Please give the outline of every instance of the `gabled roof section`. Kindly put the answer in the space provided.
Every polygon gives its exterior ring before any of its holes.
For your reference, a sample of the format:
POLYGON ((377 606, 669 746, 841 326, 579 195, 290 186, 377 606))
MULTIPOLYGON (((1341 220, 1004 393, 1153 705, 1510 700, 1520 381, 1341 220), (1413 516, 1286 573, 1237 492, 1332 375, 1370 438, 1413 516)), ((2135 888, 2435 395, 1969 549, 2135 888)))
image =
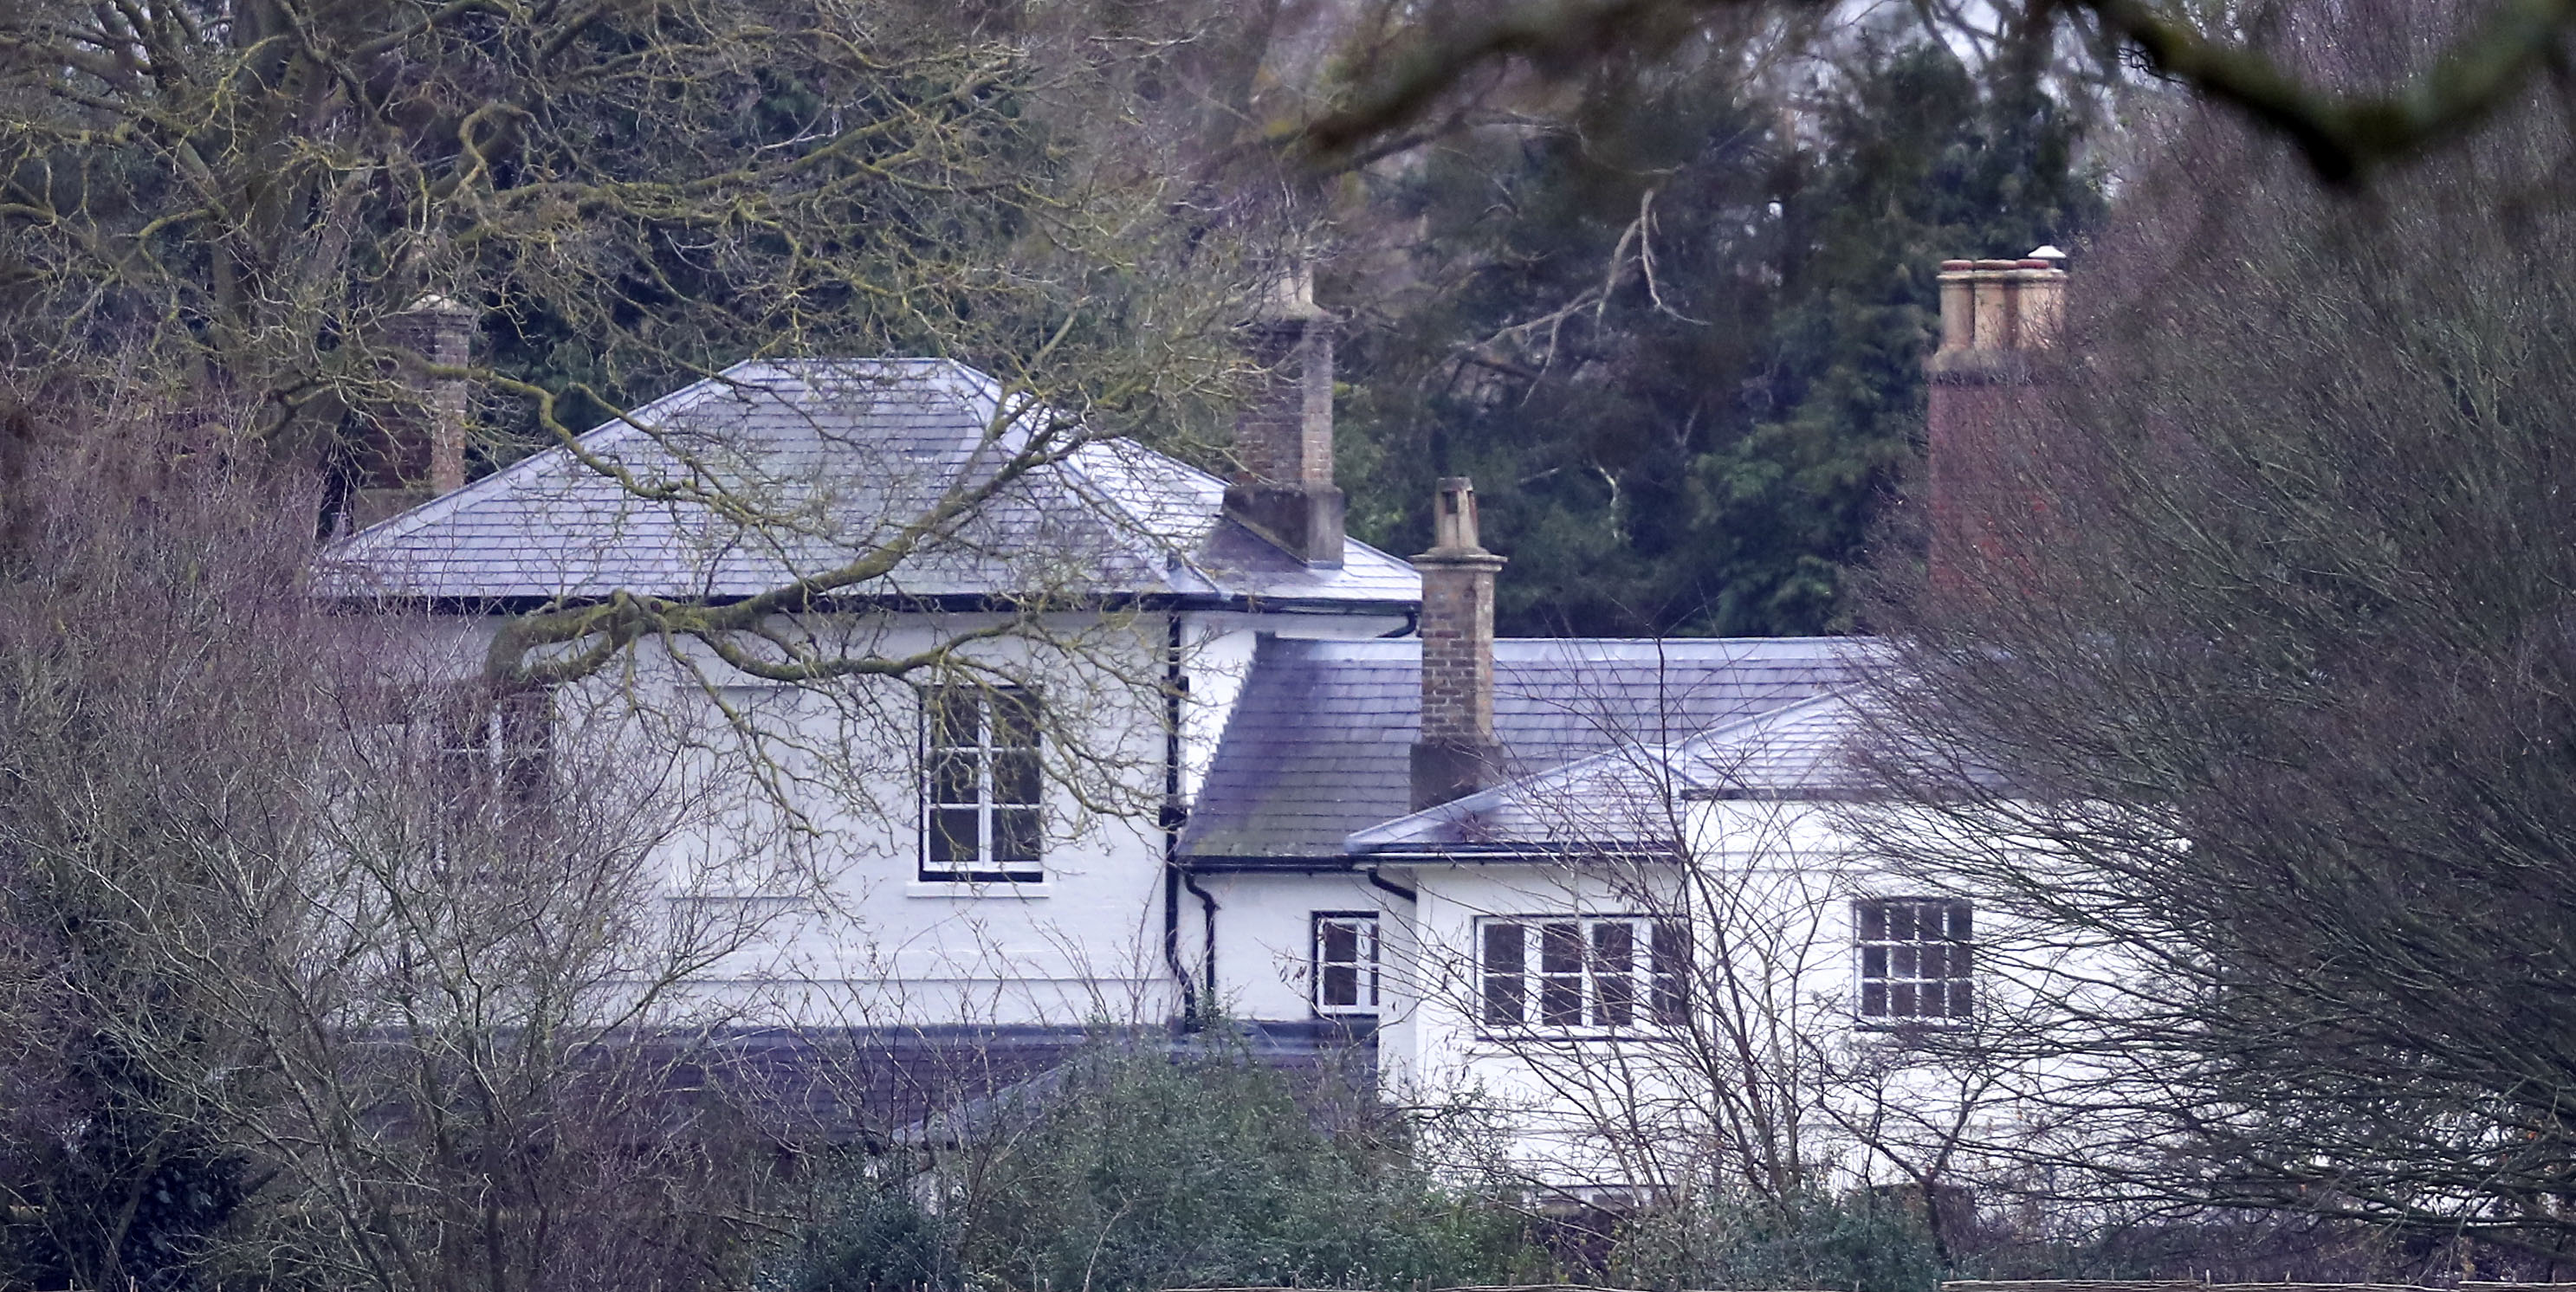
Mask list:
MULTIPOLYGON (((993 436, 1003 392, 991 377, 946 360, 747 361, 580 436, 583 451, 642 487, 633 488, 558 446, 344 539, 325 553, 324 586, 341 595, 447 599, 594 599, 619 591, 693 600, 742 597, 842 568, 902 531, 948 491, 987 480, 1025 439, 1031 410, 993 436)), ((1381 605, 1418 603, 1420 581, 1406 563, 1354 542, 1342 568, 1310 568, 1222 515, 1222 480, 1128 441, 1101 441, 1026 474, 880 579, 846 590, 855 595, 920 597, 1168 594, 1220 602, 1245 598, 1381 605)))
MULTIPOLYGON (((1312 641, 1265 638, 1210 767, 1184 836, 1183 852, 1196 861, 1291 864, 1345 856, 1345 837, 1410 812, 1410 750, 1420 723, 1420 640, 1312 641)), ((1675 745, 1701 733, 1793 705, 1855 682, 1877 647, 1857 639, 1505 639, 1495 642, 1496 732, 1514 772, 1532 776, 1614 748, 1675 745)))
POLYGON ((1702 733, 1676 744, 1622 745, 1560 767, 1352 833, 1345 843, 1350 853, 1479 853, 1651 852, 1668 849, 1680 838, 1686 802, 1709 799, 1829 799, 1863 793, 1866 783, 1842 757, 1864 716, 1857 687, 1843 687, 1702 733))

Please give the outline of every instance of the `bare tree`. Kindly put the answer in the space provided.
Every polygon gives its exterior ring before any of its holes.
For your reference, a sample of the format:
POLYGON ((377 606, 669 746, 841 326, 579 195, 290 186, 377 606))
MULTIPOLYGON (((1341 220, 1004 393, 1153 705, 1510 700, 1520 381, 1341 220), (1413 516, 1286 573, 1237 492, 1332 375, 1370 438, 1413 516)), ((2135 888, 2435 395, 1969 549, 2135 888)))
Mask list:
POLYGON ((2049 1029, 2033 1034, 2034 1177, 2060 1196, 2102 1205, 2247 1207, 2494 1237, 2556 1256, 2568 1242, 2567 783, 2567 373, 2556 343, 2571 316, 2564 120, 2538 95, 2479 140, 2386 181, 2368 202, 2331 202, 2278 170, 2271 144, 2205 118, 2179 128, 2169 163, 2133 192, 2126 225, 2084 264, 2065 350, 2001 399, 1975 502, 1992 543, 1940 555, 1943 573, 1886 614, 1902 656, 1879 691, 1888 721, 1873 757, 1911 811, 1873 841, 1905 865, 1973 888, 2057 942, 2049 1029))
MULTIPOLYGON (((2311 26, 2305 39, 2369 38, 2388 17, 2386 5, 2225 5, 2204 7, 2112 0, 1973 5, 1947 0, 1916 0, 1909 8, 1965 45, 1985 45, 2009 36, 2028 46, 2055 27, 2098 59, 2127 56, 2149 74, 2226 108, 2296 146, 2313 175, 2339 185, 2402 163, 2464 135, 2510 106, 2555 68, 2574 16, 2556 3, 2502 3, 2470 9, 2437 45, 2365 79, 2320 70, 2277 40, 2283 26, 2311 26)), ((1505 75, 1561 76, 1567 69, 1696 49, 1712 32, 1771 24, 1789 30, 1826 21, 1840 6, 1796 0, 1771 5, 1732 0, 1546 0, 1500 8, 1478 5, 1383 6, 1381 24, 1355 59, 1360 71, 1345 104, 1282 135, 1281 143, 1333 163, 1459 120, 1458 104, 1505 75)))
POLYGON ((675 751, 636 748, 624 717, 461 694, 404 623, 335 613, 304 589, 311 477, 277 470, 207 410, 124 423, 79 454, 38 454, 30 470, 54 498, 0 577, 0 655, 10 673, 0 847, 13 951, 0 993, 18 1020, 6 1079, 38 1095, 18 1108, 5 1141, 23 1274, 99 1286, 196 1286, 235 1275, 399 1288, 568 1286, 647 1272, 674 1283, 724 1277, 774 1203, 759 1183, 777 1164, 757 1111, 736 1099, 710 1035, 757 1003, 709 998, 692 985, 762 932, 756 915, 669 904, 666 844, 717 796, 675 751))
POLYGON ((1276 270, 1247 267, 1238 244, 1261 220, 1197 203, 1152 147, 1172 126, 1124 95, 1162 45, 992 24, 939 11, 789 0, 759 5, 32 4, 0 20, 0 234, 18 271, 6 291, 13 409, 33 434, 138 382, 166 403, 211 399, 239 412, 244 436, 288 462, 329 467, 346 488, 454 488, 474 458, 494 464, 551 444, 651 503, 686 506, 781 545, 810 530, 810 516, 648 417, 635 425, 681 465, 676 479, 584 450, 577 432, 746 358, 908 355, 956 358, 1000 379, 981 468, 925 489, 861 540, 787 564, 765 589, 724 606, 648 593, 534 608, 491 657, 494 682, 547 682, 603 666, 642 639, 681 638, 752 671, 903 673, 940 654, 754 657, 736 644, 782 614, 872 586, 928 548, 951 542, 983 502, 1088 445, 1147 429, 1169 440, 1202 431, 1248 372, 1229 336, 1276 270), (424 320, 444 310, 474 323, 463 342, 442 341, 424 320), (468 381, 485 393, 471 412, 448 393, 468 381))

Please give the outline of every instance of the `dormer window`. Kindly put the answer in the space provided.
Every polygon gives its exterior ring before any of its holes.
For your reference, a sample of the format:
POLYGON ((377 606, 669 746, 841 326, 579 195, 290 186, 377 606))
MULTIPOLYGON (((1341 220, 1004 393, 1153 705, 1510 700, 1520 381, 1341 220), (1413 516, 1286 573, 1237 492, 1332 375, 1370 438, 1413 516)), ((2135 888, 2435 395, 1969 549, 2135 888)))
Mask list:
POLYGON ((926 753, 920 879, 932 882, 1036 882, 1044 880, 1039 702, 1034 692, 1024 688, 945 684, 924 690, 926 753))

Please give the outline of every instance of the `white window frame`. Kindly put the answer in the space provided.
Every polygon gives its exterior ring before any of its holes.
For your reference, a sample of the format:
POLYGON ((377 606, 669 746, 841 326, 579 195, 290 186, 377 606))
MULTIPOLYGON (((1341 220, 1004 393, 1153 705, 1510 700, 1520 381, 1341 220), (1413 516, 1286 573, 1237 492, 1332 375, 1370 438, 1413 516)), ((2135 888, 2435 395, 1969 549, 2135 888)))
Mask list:
POLYGON ((1977 1000, 1973 904, 1965 899, 1941 896, 1871 896, 1854 899, 1851 912, 1854 950, 1853 1016, 1863 1028, 1877 1030, 1957 1029, 1974 1022, 1977 1000), (1938 913, 1938 930, 1929 937, 1922 934, 1925 912, 1938 913), (1925 1009, 1931 991, 1940 994, 1940 1009, 1925 1009))
POLYGON ((1316 911, 1310 916, 1310 1002, 1316 1015, 1324 1017, 1375 1016, 1381 1011, 1382 983, 1380 913, 1375 911, 1316 911), (1353 1000, 1346 1004, 1327 1001, 1330 971, 1343 965, 1351 969, 1353 1000), (1328 937, 1337 930, 1351 933, 1352 960, 1328 959, 1328 937))
POLYGON ((920 795, 918 880, 927 884, 992 883, 1031 885, 1045 882, 1043 802, 1045 798, 1043 709, 1034 688, 946 683, 922 688, 922 775, 920 795), (994 711, 1002 701, 1024 705, 1029 744, 996 745, 994 711), (942 743, 941 712, 961 699, 971 703, 975 719, 972 743, 942 743), (975 833, 969 855, 943 861, 935 856, 945 826, 958 824, 970 812, 975 833), (1026 757, 1026 767, 1014 777, 1027 797, 1002 801, 1001 792, 1009 788, 995 769, 1004 757, 1026 757), (1026 856, 996 856, 1007 822, 1015 822, 1026 844, 1026 856), (973 782, 961 793, 945 792, 962 784, 947 773, 963 762, 973 782))
POLYGON ((463 691, 446 697, 431 721, 436 737, 437 774, 450 793, 474 808, 529 805, 539 800, 552 785, 555 725, 552 687, 535 687, 494 696, 477 691, 463 691))
POLYGON ((1475 1026, 1482 1037, 1652 1038, 1686 1026, 1696 1005, 1693 942, 1687 920, 1671 916, 1548 913, 1478 917, 1474 927, 1476 971, 1474 999, 1475 1026), (1497 954, 1507 945, 1505 929, 1518 929, 1517 964, 1505 964, 1497 954), (1625 963, 1618 963, 1618 951, 1624 940, 1625 963))

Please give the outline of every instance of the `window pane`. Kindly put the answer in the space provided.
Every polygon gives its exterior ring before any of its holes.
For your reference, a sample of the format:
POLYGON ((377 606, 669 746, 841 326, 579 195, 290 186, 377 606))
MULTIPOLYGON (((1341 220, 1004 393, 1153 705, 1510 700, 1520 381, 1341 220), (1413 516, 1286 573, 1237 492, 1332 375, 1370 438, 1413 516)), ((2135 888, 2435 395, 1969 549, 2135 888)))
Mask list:
POLYGON ((1965 1019, 1973 1016, 1973 984, 1965 979, 1955 979, 1948 986, 1949 1017, 1965 1019))
POLYGON ((1967 979, 1972 976, 1971 957, 1971 948, 1964 945, 1957 945, 1948 949, 1948 975, 1955 979, 1967 979))
POLYGON ((932 802, 939 804, 973 804, 978 802, 977 770, 978 756, 971 752, 942 751, 934 753, 932 761, 932 802))
POLYGON ((1879 946, 1863 947, 1862 954, 1862 973, 1865 978, 1874 979, 1883 979, 1888 976, 1887 949, 1879 946))
POLYGON ((1918 976, 1918 948, 1911 945, 1900 945, 1892 949, 1890 976, 1897 978, 1913 978, 1918 976))
POLYGON ((1543 973, 1556 974, 1580 973, 1582 948, 1581 926, 1571 923, 1552 923, 1542 926, 1541 951, 1541 969, 1543 973))
POLYGON ((992 745, 996 748, 1035 748, 1038 744, 1038 709, 1035 697, 1031 692, 1020 689, 1003 689, 992 693, 991 706, 993 721, 992 745))
POLYGON ((1953 903, 1949 910, 1949 936, 1952 941, 1964 943, 1973 939, 1971 906, 1967 903, 1953 903))
POLYGON ((1604 921, 1594 925, 1592 930, 1595 967, 1597 973, 1627 973, 1633 970, 1635 959, 1635 925, 1622 921, 1604 921))
POLYGON ((1908 981, 1889 984, 1889 1014, 1900 1017, 1912 1017, 1918 1014, 1915 985, 1908 981))
POLYGON ((1871 902, 1861 904, 1859 912, 1860 922, 1860 939, 1867 941, 1880 941, 1886 938, 1886 912, 1884 903, 1871 902))
POLYGON ((978 814, 974 808, 944 808, 931 811, 927 844, 927 867, 940 870, 961 869, 979 857, 978 814))
POLYGON ((499 715, 503 784, 524 799, 545 790, 552 762, 552 709, 550 692, 541 689, 515 693, 504 700, 499 715))
POLYGON ((1583 1021, 1582 979, 1579 973, 1570 975, 1543 975, 1541 981, 1540 1021, 1543 1025, 1554 1027, 1580 1027, 1583 1021))
POLYGON ((993 753, 993 801, 1002 804, 1036 804, 1041 802, 1042 776, 1038 755, 1030 749, 993 753))
POLYGON ((1329 1007, 1353 1007, 1359 1004, 1359 973, 1355 963, 1326 963, 1320 976, 1321 998, 1320 1003, 1329 1007))
POLYGON ((1624 1027, 1633 1023, 1636 992, 1636 926, 1624 921, 1603 921, 1592 926, 1593 1024, 1605 1027, 1624 1027))
POLYGON ((1863 984, 1861 1013, 1866 1016, 1881 1017, 1887 1015, 1887 985, 1880 981, 1868 981, 1863 984))
POLYGON ((1625 967, 1597 972, 1594 979, 1594 1025, 1605 1027, 1624 1027, 1633 1024, 1636 991, 1633 971, 1625 967))
POLYGON ((1685 1024, 1688 1020, 1690 985, 1690 955, 1687 927, 1677 922, 1661 922, 1652 927, 1651 968, 1653 976, 1653 1009, 1656 1022, 1670 1027, 1685 1024))
POLYGON ((1524 925, 1505 921, 1496 921, 1485 924, 1483 940, 1484 975, 1483 982, 1483 1022, 1489 1026, 1515 1026, 1524 1022, 1526 986, 1523 975, 1525 951, 1524 925))
POLYGON ((1915 936, 1915 907, 1912 903, 1897 902, 1887 904, 1886 911, 1887 930, 1885 935, 1888 940, 1900 942, 1913 940, 1915 936))
POLYGON ((1551 923, 1541 927, 1540 1023, 1554 1027, 1580 1027, 1583 1021, 1583 941, 1581 924, 1551 923))
POLYGON ((1938 979, 1946 976, 1946 946, 1935 943, 1921 948, 1920 976, 1927 979, 1938 979))
POLYGON ((995 808, 992 813, 994 831, 993 860, 1002 865, 1025 865, 1038 862, 1041 857, 1042 836, 1039 810, 1031 808, 995 808))
POLYGON ((967 687, 938 687, 929 692, 930 740, 935 747, 971 747, 980 743, 980 706, 975 690, 967 687))
POLYGON ((1357 963, 1358 957, 1358 929, 1354 924, 1342 921, 1326 921, 1320 926, 1321 958, 1328 963, 1343 964, 1357 963))

